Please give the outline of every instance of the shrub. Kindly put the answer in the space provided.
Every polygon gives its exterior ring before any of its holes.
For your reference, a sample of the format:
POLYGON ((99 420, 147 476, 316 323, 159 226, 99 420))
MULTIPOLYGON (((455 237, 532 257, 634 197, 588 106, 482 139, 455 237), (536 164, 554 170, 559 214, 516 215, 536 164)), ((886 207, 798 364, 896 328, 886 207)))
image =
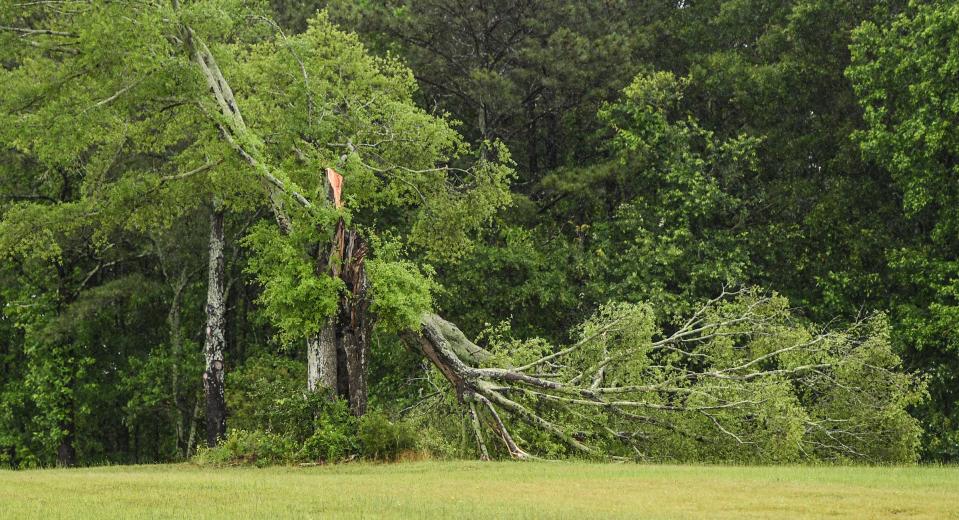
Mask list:
POLYGON ((402 453, 416 449, 416 436, 412 427, 406 423, 398 422, 391 422, 382 412, 371 412, 359 420, 358 437, 363 454, 368 458, 376 460, 396 460, 402 453))
POLYGON ((230 425, 235 428, 218 447, 200 450, 194 460, 199 464, 228 465, 250 464, 259 466, 303 462, 338 462, 360 455, 373 460, 395 460, 405 452, 416 450, 417 437, 411 424, 391 422, 382 411, 374 411, 359 420, 352 416, 347 402, 339 399, 330 400, 326 391, 304 392, 305 365, 299 362, 272 355, 259 355, 251 359, 228 376, 228 402, 231 412, 230 425))
POLYGON ((304 385, 306 369, 305 363, 274 355, 262 354, 251 358, 227 375, 227 404, 230 411, 230 426, 237 429, 266 431, 283 435, 301 442, 313 433, 313 420, 318 414, 325 396, 305 394, 304 385))
POLYGON ((347 402, 340 400, 329 401, 324 395, 323 400, 322 413, 313 421, 314 431, 303 443, 298 455, 299 460, 333 462, 346 459, 358 453, 357 432, 357 420, 350 414, 347 402))
POLYGON ((194 460, 200 465, 254 465, 259 467, 293 462, 294 444, 291 440, 275 434, 261 431, 231 430, 227 438, 214 448, 200 448, 194 460))

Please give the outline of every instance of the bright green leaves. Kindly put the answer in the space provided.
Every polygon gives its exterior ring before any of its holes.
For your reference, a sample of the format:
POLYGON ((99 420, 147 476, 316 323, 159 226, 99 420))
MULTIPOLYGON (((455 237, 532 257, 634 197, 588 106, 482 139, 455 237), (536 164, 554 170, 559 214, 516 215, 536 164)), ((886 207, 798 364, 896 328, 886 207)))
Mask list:
POLYGON ((20 204, 7 211, 4 215, 4 219, 0 223, 0 247, 4 260, 20 257, 36 258, 42 261, 54 261, 60 258, 61 249, 57 239, 57 231, 64 227, 62 215, 69 215, 66 222, 72 222, 72 215, 74 207, 64 208, 57 212, 50 212, 46 206, 38 204, 20 204))
MULTIPOLYGON (((69 232, 105 245, 123 233, 146 233, 172 225, 182 214, 215 198, 235 213, 255 211, 268 203, 263 182, 270 177, 313 200, 308 212, 286 195, 285 213, 294 219, 294 237, 282 237, 259 228, 248 241, 256 253, 250 268, 266 288, 263 300, 285 334, 306 335, 330 314, 336 283, 316 275, 306 250, 323 240, 334 220, 327 218, 325 168, 334 167, 345 177, 346 217, 373 239, 382 232, 397 238, 432 261, 443 262, 459 257, 496 210, 508 203, 509 155, 504 149, 490 152, 499 159, 458 170, 449 165, 469 162, 470 151, 449 123, 415 106, 413 74, 396 60, 370 57, 354 36, 336 29, 321 14, 302 35, 285 35, 263 15, 263 3, 238 0, 212 0, 157 6, 123 2, 95 5, 61 14, 37 7, 49 29, 69 34, 75 53, 22 52, 2 74, 5 88, 0 135, 6 143, 40 164, 76 175, 62 202, 77 201, 77 216, 63 219, 63 207, 25 206, 6 215, 8 251, 47 248, 46 257, 54 258, 69 232), (211 49, 243 115, 243 123, 225 118, 210 94, 189 47, 183 23, 191 27, 194 44, 211 49), (51 219, 65 220, 58 236, 51 236, 51 219), (220 132, 220 126, 230 130, 229 141, 220 132), (238 149, 253 159, 244 162, 238 149)), ((425 279, 398 264, 383 270, 383 287, 419 286, 425 279)), ((428 306, 428 298, 414 297, 404 323, 428 306)), ((384 302, 384 310, 403 302, 384 302)))
POLYGON ((33 153, 44 164, 74 167, 97 147, 124 140, 127 134, 141 123, 135 119, 145 99, 156 102, 162 99, 172 100, 178 93, 171 88, 170 77, 179 74, 173 46, 163 35, 173 26, 161 10, 135 5, 130 1, 98 4, 61 15, 37 14, 41 19, 45 16, 51 30, 71 35, 61 37, 71 52, 50 54, 39 51, 14 59, 16 66, 5 69, 0 77, 5 89, 0 104, 3 123, 0 133, 10 133, 3 137, 23 151, 33 153))
MULTIPOLYGON (((561 383, 550 391, 535 385, 521 387, 510 393, 538 414, 573 431, 607 454, 656 460, 776 463, 803 461, 876 461, 907 463, 917 459, 921 427, 907 411, 925 398, 925 380, 904 371, 891 345, 888 321, 878 314, 844 329, 821 330, 794 316, 786 298, 747 288, 703 303, 674 324, 657 319, 652 305, 608 303, 574 330, 569 346, 551 348, 540 340, 516 341, 504 325, 483 334, 497 366, 512 366, 528 375, 561 383)), ((563 448, 534 428, 518 427, 527 445, 538 452, 563 455, 563 448)))
POLYGON ((254 252, 247 269, 262 285, 263 291, 258 300, 269 320, 279 328, 279 339, 286 345, 319 332, 329 317, 334 315, 342 286, 341 280, 317 272, 316 260, 308 256, 304 241, 311 239, 310 234, 298 233, 283 235, 271 222, 263 222, 255 227, 245 239, 244 244, 254 252))
POLYGON ((606 371, 607 380, 619 384, 629 384, 634 382, 634 377, 649 366, 647 352, 650 346, 652 337, 659 332, 652 307, 647 304, 632 304, 611 302, 601 306, 590 318, 579 325, 573 337, 576 342, 583 345, 571 355, 575 367, 588 377, 605 365, 614 367, 606 371), (616 360, 611 365, 609 360, 616 360))
POLYGON ((959 69, 959 6, 954 2, 915 2, 885 23, 865 22, 853 33, 852 64, 846 71, 862 106, 866 128, 854 134, 864 156, 890 172, 901 195, 900 205, 909 221, 909 236, 902 247, 890 248, 886 256, 896 283, 903 284, 889 310, 897 325, 895 338, 907 347, 912 367, 922 367, 930 377, 931 404, 920 411, 928 425, 927 451, 934 456, 949 458, 959 454, 956 431, 959 417, 951 403, 956 402, 957 352, 956 317, 959 313, 959 294, 955 282, 959 268, 955 260, 959 239, 959 91, 956 80, 959 69))
POLYGON ((320 205, 327 198, 324 168, 333 167, 344 177, 344 202, 355 224, 364 226, 372 236, 385 232, 413 246, 430 261, 445 262, 463 255, 473 237, 509 199, 506 187, 511 175, 509 154, 498 145, 488 145, 495 160, 479 161, 474 165, 455 169, 451 164, 469 163, 471 152, 448 122, 425 112, 413 103, 414 84, 411 72, 395 60, 371 58, 353 35, 342 32, 321 15, 311 21, 307 31, 291 37, 277 33, 255 45, 223 45, 218 47, 224 72, 230 79, 251 135, 260 136, 249 148, 258 150, 259 157, 320 205))
POLYGON ((180 0, 178 9, 174 15, 178 21, 190 27, 204 38, 213 41, 226 41, 236 39, 249 41, 268 36, 272 31, 263 19, 270 12, 267 3, 263 0, 180 0))
MULTIPOLYGON (((316 259, 306 254, 309 249, 307 241, 314 239, 312 234, 295 232, 290 235, 281 234, 272 223, 261 223, 244 239, 244 244, 253 251, 247 271, 255 276, 264 289, 258 299, 266 317, 280 329, 278 336, 282 343, 291 344, 318 332, 330 317, 336 312, 339 299, 344 296, 342 280, 317 271, 316 259)), ((380 256, 367 259, 366 264, 372 295, 372 310, 376 317, 376 325, 382 331, 393 333, 416 327, 422 314, 431 310, 434 284, 429 266, 420 266, 408 260, 395 259, 392 253, 385 251, 380 256)))
MULTIPOLYGON (((510 203, 511 197, 505 189, 512 177, 512 171, 505 163, 480 160, 472 170, 449 169, 444 176, 449 176, 424 185, 417 193, 428 198, 430 202, 424 205, 418 215, 412 230, 411 241, 425 250, 427 257, 440 263, 458 260, 473 248, 473 237, 489 224, 497 211, 510 203), (468 190, 462 189, 463 185, 470 186, 468 190)), ((508 162, 508 152, 498 145, 494 148, 500 160, 508 162)))
POLYGON ((376 325, 379 329, 388 333, 395 333, 419 327, 420 319, 423 314, 432 310, 432 294, 435 284, 430 270, 421 268, 413 262, 401 260, 372 259, 365 263, 372 290, 373 301, 371 310, 377 317, 376 325))
MULTIPOLYGON (((855 33, 852 48, 853 63, 847 72, 864 109, 868 129, 857 135, 866 156, 886 166, 896 177, 905 194, 904 205, 912 215, 929 206, 940 207, 956 221, 953 208, 957 193, 956 184, 959 173, 956 159, 959 154, 959 93, 955 80, 959 67, 959 5, 913 2, 910 9, 896 18, 889 26, 881 27, 873 23, 863 24, 855 33)), ((948 224, 955 231, 955 224, 948 224)))

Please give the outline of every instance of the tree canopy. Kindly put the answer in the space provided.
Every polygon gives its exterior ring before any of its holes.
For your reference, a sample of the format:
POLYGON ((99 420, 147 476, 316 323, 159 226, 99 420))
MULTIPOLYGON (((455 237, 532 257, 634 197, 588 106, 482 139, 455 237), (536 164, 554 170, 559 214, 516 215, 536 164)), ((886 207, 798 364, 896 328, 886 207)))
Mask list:
POLYGON ((955 293, 956 49, 959 10, 948 2, 710 0, 691 2, 485 2, 181 0, 147 2, 68 1, 20 3, 0 10, 0 466, 177 460, 193 456, 207 438, 209 460, 259 448, 279 460, 328 460, 414 448, 468 457, 574 457, 743 462, 947 460, 959 454, 955 293))

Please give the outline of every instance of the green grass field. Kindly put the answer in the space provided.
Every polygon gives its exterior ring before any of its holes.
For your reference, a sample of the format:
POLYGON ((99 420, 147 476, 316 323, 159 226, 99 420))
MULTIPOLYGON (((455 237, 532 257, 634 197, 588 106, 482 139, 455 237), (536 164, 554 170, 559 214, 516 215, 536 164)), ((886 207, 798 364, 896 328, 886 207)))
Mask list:
POLYGON ((306 468, 200 468, 189 465, 132 466, 66 470, 0 471, 0 518, 93 518, 465 518, 959 518, 959 467, 747 467, 553 463, 422 462, 390 465, 353 464, 306 468))

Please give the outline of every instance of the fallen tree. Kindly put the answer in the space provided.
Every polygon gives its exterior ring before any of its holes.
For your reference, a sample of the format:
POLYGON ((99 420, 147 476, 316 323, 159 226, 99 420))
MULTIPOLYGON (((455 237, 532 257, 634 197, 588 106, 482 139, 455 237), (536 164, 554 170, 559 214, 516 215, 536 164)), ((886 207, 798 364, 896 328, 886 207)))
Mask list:
POLYGON ((913 458, 920 429, 904 408, 920 398, 923 386, 901 370, 898 357, 890 350, 887 327, 882 315, 860 321, 842 331, 817 330, 793 318, 784 299, 754 291, 723 292, 665 333, 656 326, 653 309, 645 305, 609 305, 579 328, 580 341, 560 349, 540 343, 517 342, 500 352, 483 349, 467 339, 457 327, 433 313, 423 316, 420 330, 407 335, 411 343, 438 368, 469 412, 478 454, 489 457, 482 424, 502 446, 502 451, 515 458, 527 458, 550 444, 532 432, 545 432, 562 447, 552 447, 553 454, 643 459, 776 461, 809 460, 903 461, 913 458), (525 447, 518 437, 530 438, 525 447))
MULTIPOLYGON (((366 365, 372 326, 401 335, 440 372, 465 411, 480 457, 586 456, 598 458, 756 460, 836 459, 899 461, 914 458, 919 429, 904 410, 922 393, 912 377, 899 371, 882 317, 870 318, 842 331, 820 331, 793 318, 783 299, 751 292, 720 294, 680 323, 658 323, 654 309, 642 304, 609 304, 581 326, 572 345, 561 347, 534 340, 493 342, 483 348, 470 341, 454 324, 431 312, 430 281, 419 264, 453 258, 469 245, 470 235, 508 201, 508 153, 488 142, 468 167, 472 153, 447 122, 414 106, 412 75, 396 63, 371 59, 354 39, 317 18, 306 33, 289 38, 253 12, 204 25, 207 15, 221 11, 215 2, 192 2, 181 7, 175 0, 163 7, 135 2, 91 3, 74 12, 17 20, 70 41, 69 48, 24 46, 24 66, 16 69, 28 122, 17 141, 27 153, 48 154, 47 126, 69 127, 62 107, 74 108, 72 118, 93 130, 68 134, 80 141, 58 152, 51 163, 104 164, 101 175, 85 178, 84 217, 105 236, 127 224, 101 224, 99 213, 135 213, 158 193, 182 183, 233 212, 269 207, 274 222, 255 224, 244 242, 251 252, 248 269, 263 286, 258 302, 286 344, 309 345, 309 389, 328 388, 346 399, 357 416, 366 410, 366 365), (338 189, 332 169, 343 173, 343 194, 338 189), (410 247, 418 250, 417 263, 404 256, 410 247), (32 77, 53 78, 36 88, 32 77)), ((163 217, 194 194, 173 192, 163 217)))

